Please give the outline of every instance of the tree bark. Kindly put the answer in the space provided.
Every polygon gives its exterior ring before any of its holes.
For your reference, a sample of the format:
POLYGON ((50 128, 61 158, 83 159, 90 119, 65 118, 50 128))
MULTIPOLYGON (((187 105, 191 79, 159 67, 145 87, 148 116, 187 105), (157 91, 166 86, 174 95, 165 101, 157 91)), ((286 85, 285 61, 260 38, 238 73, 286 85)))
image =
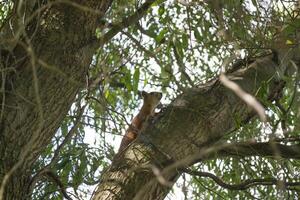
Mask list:
MULTIPOLYGON (((149 121, 148 124, 135 141, 124 151, 117 155, 109 169, 103 173, 93 200, 135 199, 152 200, 164 199, 173 184, 180 175, 179 169, 189 166, 205 157, 212 154, 202 150, 206 147, 210 147, 219 141, 225 135, 236 128, 237 122, 247 122, 254 114, 253 110, 231 91, 225 87, 217 80, 204 85, 189 89, 179 96, 157 116, 149 121)), ((255 94, 263 84, 276 84, 275 73, 280 67, 273 55, 266 55, 252 63, 246 68, 237 71, 228 75, 235 82, 244 90, 251 94, 255 94)), ((232 148, 227 148, 228 154, 232 153, 232 148)), ((226 152, 226 147, 224 151, 218 151, 223 153, 223 157, 226 152)))
POLYGON ((85 86, 85 76, 96 47, 92 42, 94 38, 96 28, 99 27, 99 21, 111 4, 112 0, 101 1, 91 0, 82 1, 58 2, 32 1, 16 2, 13 15, 2 29, 0 49, 2 78, 1 93, 2 106, 1 110, 0 149, 0 180, 5 189, 2 199, 30 199, 28 192, 32 171, 33 164, 39 155, 54 135, 68 111, 78 91, 85 86))

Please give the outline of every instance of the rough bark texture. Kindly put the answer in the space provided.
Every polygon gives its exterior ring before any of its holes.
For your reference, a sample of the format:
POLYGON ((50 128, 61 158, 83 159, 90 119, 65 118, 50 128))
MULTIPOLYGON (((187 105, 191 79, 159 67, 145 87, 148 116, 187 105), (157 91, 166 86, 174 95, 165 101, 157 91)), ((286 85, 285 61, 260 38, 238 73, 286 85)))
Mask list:
POLYGON ((3 26, 2 31, 0 49, 2 75, 1 94, 2 105, 1 112, 0 147, 0 182, 9 173, 11 169, 15 169, 5 185, 4 199, 8 200, 29 198, 27 193, 32 171, 31 167, 38 156, 54 135, 70 107, 79 89, 84 87, 86 73, 95 50, 91 43, 100 18, 110 6, 111 0, 98 1, 94 0, 81 1, 77 0, 71 4, 40 1, 23 1, 23 4, 16 5, 9 25, 3 26), (92 8, 95 12, 90 11, 83 8, 92 8))
MULTIPOLYGON (((94 200, 133 199, 146 199, 150 200, 164 199, 168 193, 173 182, 179 177, 180 173, 178 169, 192 164, 197 159, 201 158, 201 149, 208 147, 217 142, 227 133, 236 128, 236 124, 237 120, 241 122, 246 121, 253 116, 253 112, 244 102, 228 89, 223 86, 219 81, 215 81, 203 86, 192 89, 188 89, 166 108, 159 116, 148 123, 148 125, 135 142, 132 143, 127 150, 116 156, 110 168, 103 174, 99 185, 97 191, 94 196, 94 200), (167 182, 171 179, 172 183, 167 182)), ((275 83, 275 73, 279 68, 278 64, 274 60, 272 54, 258 59, 254 62, 246 69, 237 71, 230 75, 244 90, 254 95, 262 85, 266 82, 271 85, 275 83)))

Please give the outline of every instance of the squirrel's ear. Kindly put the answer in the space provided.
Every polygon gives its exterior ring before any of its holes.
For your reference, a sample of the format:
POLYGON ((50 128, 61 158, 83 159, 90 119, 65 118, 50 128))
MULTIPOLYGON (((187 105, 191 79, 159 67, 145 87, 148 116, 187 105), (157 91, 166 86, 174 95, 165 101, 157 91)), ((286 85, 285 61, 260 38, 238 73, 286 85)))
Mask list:
POLYGON ((145 91, 138 91, 137 93, 139 98, 143 98, 144 92, 145 91))
POLYGON ((144 99, 148 93, 144 91, 142 91, 141 94, 141 95, 144 99))

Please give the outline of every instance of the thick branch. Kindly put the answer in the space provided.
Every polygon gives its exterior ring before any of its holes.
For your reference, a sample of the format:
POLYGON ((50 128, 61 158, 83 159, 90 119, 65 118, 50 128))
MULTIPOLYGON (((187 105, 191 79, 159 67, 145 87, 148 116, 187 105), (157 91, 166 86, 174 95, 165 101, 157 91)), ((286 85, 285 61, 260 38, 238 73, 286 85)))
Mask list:
POLYGON ((286 145, 280 144, 274 141, 273 141, 261 143, 252 142, 238 143, 230 145, 220 149, 213 153, 212 154, 211 156, 226 156, 224 157, 231 156, 240 156, 238 157, 255 156, 274 157, 279 156, 283 158, 292 159, 300 159, 300 144, 290 145, 286 145), (274 155, 276 150, 276 154, 279 153, 279 155, 274 155))
MULTIPOLYGON (((216 80, 198 88, 188 89, 153 119, 149 121, 147 127, 123 154, 116 157, 110 169, 103 175, 94 199, 137 199, 142 198, 151 200, 155 195, 155 199, 164 199, 169 190, 169 185, 163 185, 158 180, 163 178, 168 183, 176 181, 180 173, 175 167, 165 168, 172 163, 179 163, 178 167, 187 166, 195 161, 191 157, 191 155, 197 155, 203 148, 208 147, 220 139, 227 133, 236 128, 236 118, 242 122, 246 121, 253 116, 252 110, 248 108, 246 104, 231 91, 227 89, 216 80), (153 172, 153 165, 161 171, 159 178, 153 172), (180 161, 191 158, 187 163, 176 161, 180 161)), ((238 70, 238 71, 228 75, 244 90, 248 93, 253 94, 266 82, 270 84, 274 83, 275 79, 272 79, 276 70, 279 66, 273 60, 273 56, 269 55, 264 57, 259 58, 245 69, 238 70)), ((199 159, 207 154, 203 154, 199 159)), ((216 151, 213 148, 211 152, 216 151)))
MULTIPOLYGON (((239 184, 230 184, 226 183, 221 179, 215 175, 211 173, 205 172, 194 171, 186 169, 182 171, 184 172, 194 176, 204 177, 208 177, 210 178, 216 183, 220 186, 227 189, 232 190, 245 190, 251 187, 261 185, 266 185, 264 186, 271 185, 282 185, 282 181, 278 180, 274 178, 256 179, 252 179, 246 180, 239 184)), ((284 186, 299 186, 300 184, 300 182, 284 182, 284 186)))
POLYGON ((292 159, 298 159, 300 158, 299 154, 300 146, 299 144, 293 145, 284 145, 277 143, 273 141, 262 143, 258 143, 250 141, 250 142, 235 143, 229 144, 231 143, 218 144, 204 147, 194 154, 188 156, 180 160, 172 161, 169 166, 165 167, 161 172, 161 176, 167 176, 171 172, 178 169, 183 169, 186 167, 202 161, 207 160, 218 158, 227 157, 237 157, 258 156, 267 157, 269 158, 278 159, 278 157, 292 159))

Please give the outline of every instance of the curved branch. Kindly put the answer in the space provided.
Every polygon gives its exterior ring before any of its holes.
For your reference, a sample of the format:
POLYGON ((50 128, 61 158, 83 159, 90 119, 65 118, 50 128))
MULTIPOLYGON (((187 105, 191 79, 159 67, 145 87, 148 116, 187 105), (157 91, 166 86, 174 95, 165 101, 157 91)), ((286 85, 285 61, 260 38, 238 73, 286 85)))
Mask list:
POLYGON ((110 30, 103 35, 100 39, 98 44, 96 45, 102 46, 105 42, 110 40, 118 33, 125 28, 129 27, 130 25, 134 24, 144 16, 147 11, 155 1, 156 0, 148 0, 139 8, 138 8, 136 12, 130 16, 126 18, 125 18, 120 22, 116 24, 113 24, 110 30))
MULTIPOLYGON (((212 180, 220 186, 227 189, 232 190, 245 190, 253 186, 262 185, 281 185, 282 183, 282 181, 274 178, 256 179, 249 179, 239 184, 230 184, 226 183, 221 179, 212 173, 195 171, 187 169, 185 169, 181 171, 184 172, 194 176, 207 177, 211 178, 212 180)), ((300 184, 300 182, 283 182, 284 184, 284 186, 299 186, 300 184)))
POLYGON ((60 190, 60 191, 65 198, 69 200, 73 200, 72 199, 67 193, 65 189, 64 185, 56 174, 49 170, 45 170, 47 171, 44 171, 44 176, 46 176, 50 178, 54 183, 56 183, 60 190))
MULTIPOLYGON (((52 166, 57 163, 57 162, 59 158, 59 154, 64 146, 68 143, 76 132, 76 130, 77 130, 86 106, 86 104, 77 110, 78 113, 76 117, 75 118, 74 124, 73 126, 67 134, 61 144, 59 144, 57 148, 54 152, 54 154, 50 162, 45 167, 41 169, 34 175, 30 181, 29 186, 29 193, 32 193, 33 190, 35 185, 40 179, 42 175, 46 174, 50 171, 52 166)), ((53 173, 52 170, 51 172, 53 173)))
MULTIPOLYGON (((201 149, 194 154, 186 157, 180 160, 174 161, 175 160, 170 160, 165 168, 160 171, 160 176, 165 178, 167 180, 173 180, 173 178, 170 178, 170 174, 175 173, 179 174, 187 167, 199 162, 217 157, 234 156, 244 157, 247 156, 260 156, 277 157, 278 155, 284 158, 300 159, 300 144, 294 145, 290 145, 290 146, 279 144, 275 141, 273 141, 262 143, 258 143, 251 141, 248 142, 238 143, 227 144, 229 143, 214 145, 209 147, 205 147, 201 149), (274 147, 276 147, 276 151, 274 151, 274 147)), ((147 183, 149 185, 153 184, 157 180, 153 179, 147 183)), ((286 186, 295 186, 294 183, 290 183, 286 186)), ((300 183, 296 182, 295 185, 300 185, 300 183)), ((266 180, 261 181, 260 180, 257 182, 262 182, 266 180)), ((245 182, 249 184, 253 182, 245 182)), ((268 183, 265 184, 268 185, 268 183)))
POLYGON ((208 157, 214 156, 215 155, 227 157, 225 156, 237 156, 241 157, 250 156, 263 156, 274 157, 278 155, 275 155, 274 147, 276 148, 276 152, 278 152, 280 157, 290 159, 300 159, 300 144, 288 145, 281 144, 277 142, 273 141, 259 143, 251 141, 250 142, 234 143, 230 145, 227 145, 222 148, 218 149, 209 156, 208 157))
MULTIPOLYGON (((174 169, 179 168, 183 169, 186 166, 190 166, 196 163, 206 160, 214 159, 216 157, 220 158, 225 157, 239 157, 256 156, 276 158, 278 157, 289 159, 300 159, 300 144, 288 145, 281 144, 277 141, 274 140, 266 142, 258 143, 253 141, 249 141, 238 143, 223 143, 207 147, 204 147, 194 154, 182 159, 175 162, 167 167, 164 171, 170 171, 174 169)), ((296 140, 292 140, 295 142, 296 140)))

